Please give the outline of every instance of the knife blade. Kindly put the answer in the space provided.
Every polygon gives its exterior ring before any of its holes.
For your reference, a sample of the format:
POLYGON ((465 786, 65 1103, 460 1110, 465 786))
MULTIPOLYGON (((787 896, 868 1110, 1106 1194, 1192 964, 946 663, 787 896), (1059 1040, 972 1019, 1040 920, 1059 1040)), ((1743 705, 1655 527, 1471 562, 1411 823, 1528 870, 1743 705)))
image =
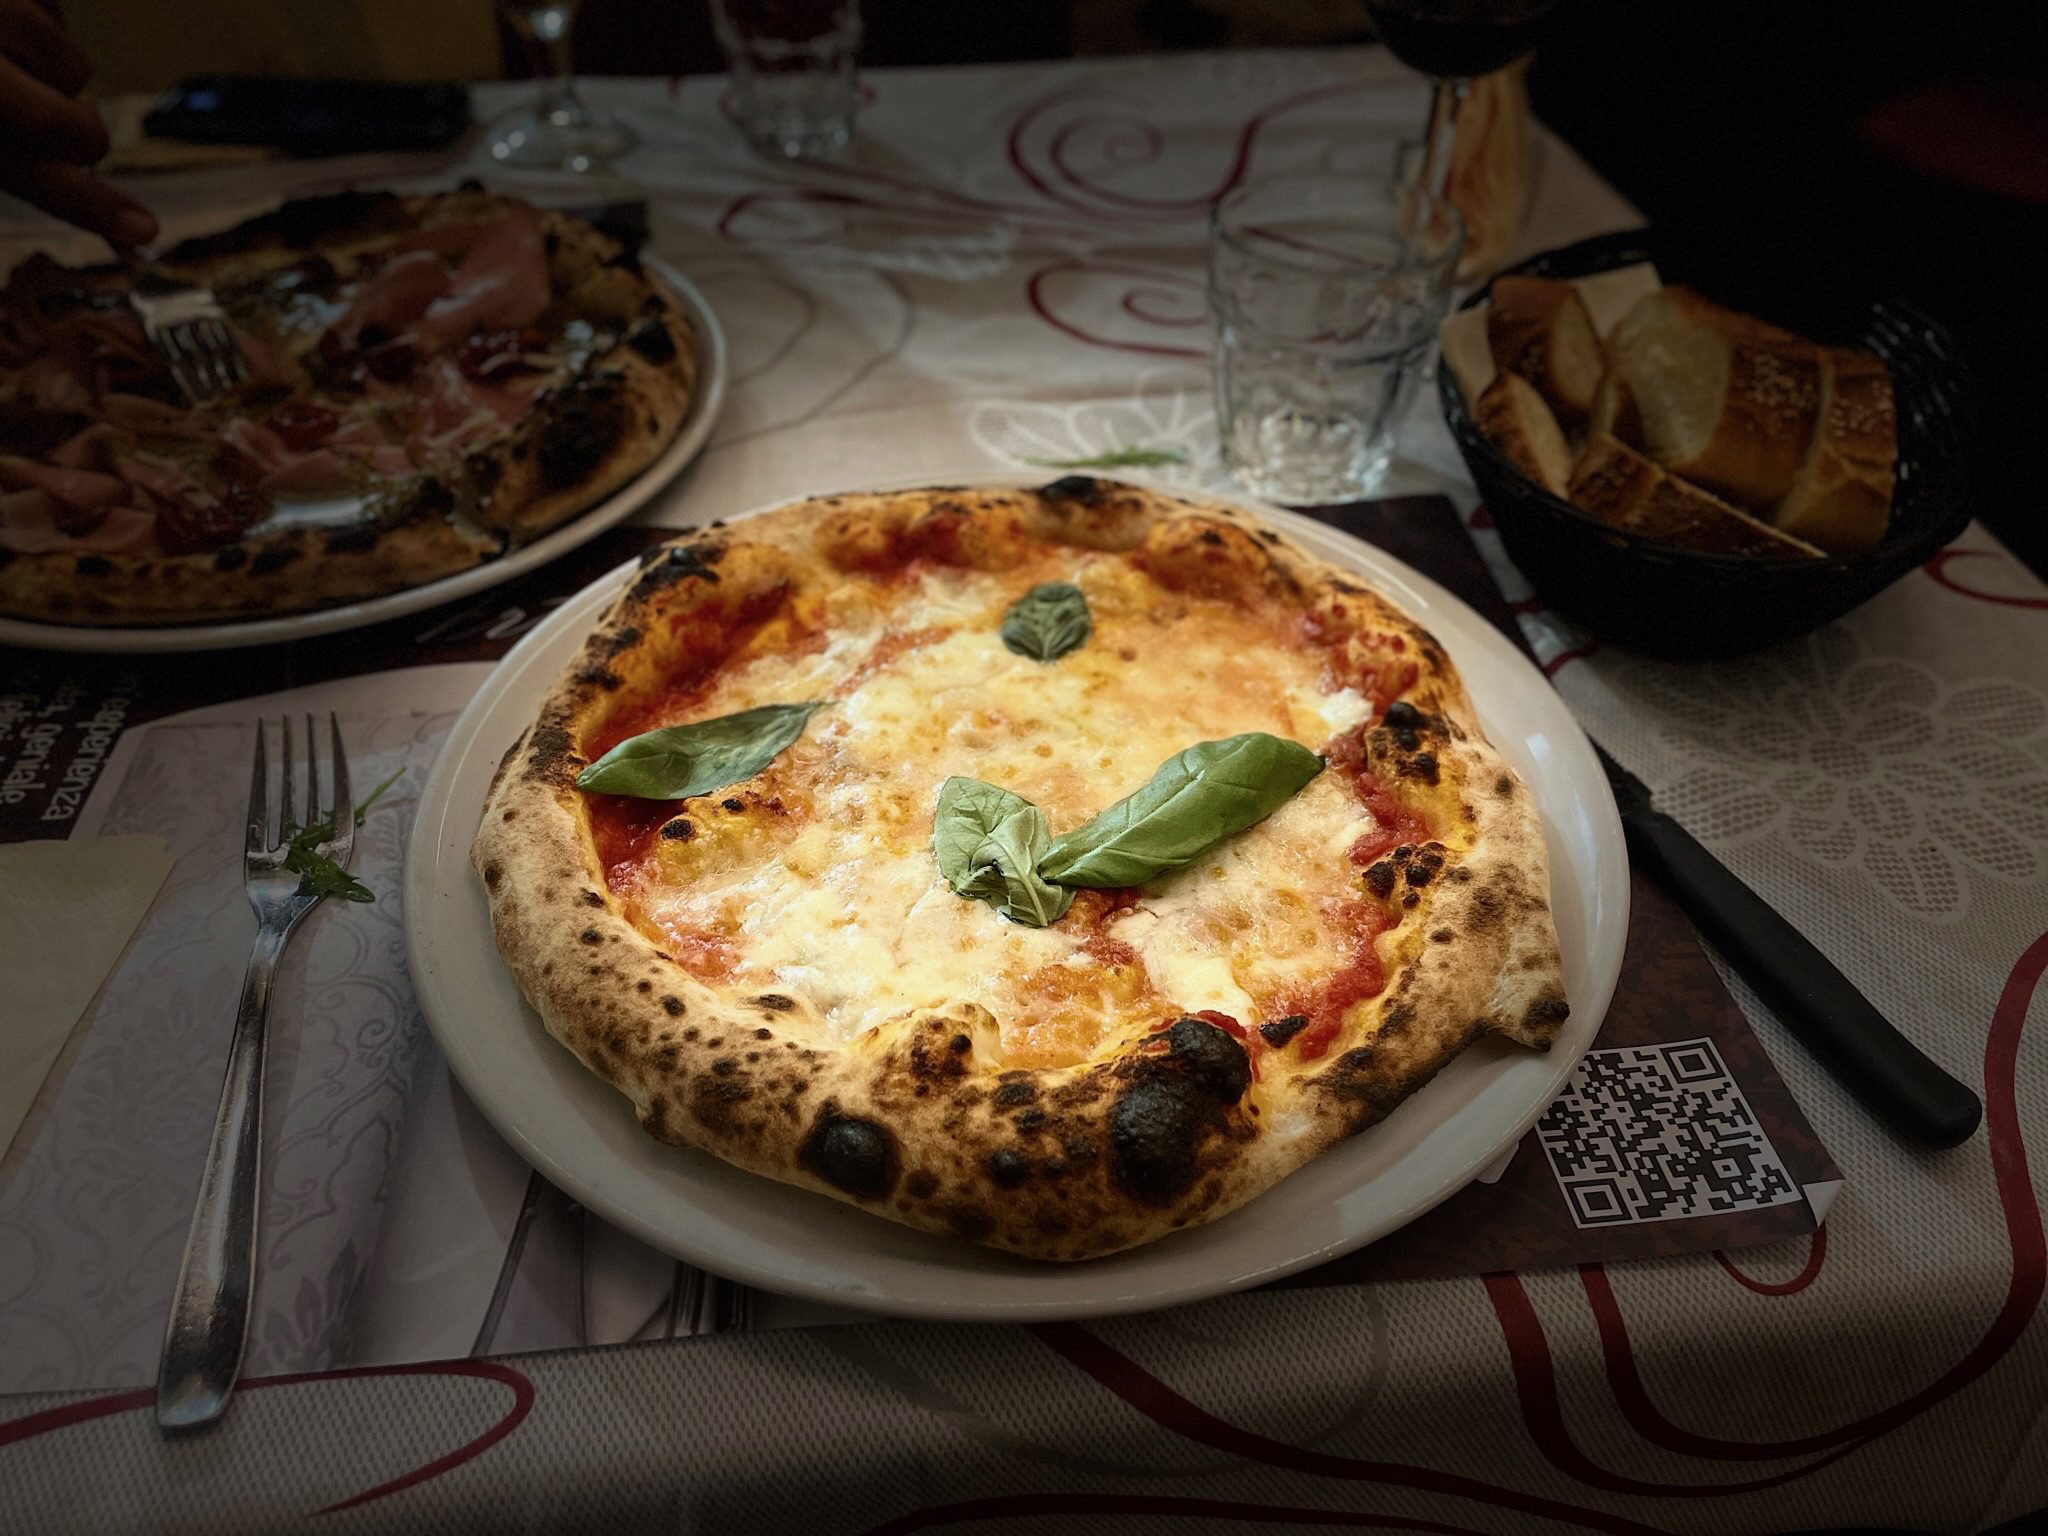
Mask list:
POLYGON ((1936 1149, 1956 1146, 1972 1137, 1983 1116, 1979 1098, 1906 1039, 1816 947, 1671 818, 1656 809, 1649 788, 1594 742, 1614 792, 1631 858, 1675 897, 1698 928, 1714 942, 1798 1040, 1884 1124, 1903 1137, 1936 1149))

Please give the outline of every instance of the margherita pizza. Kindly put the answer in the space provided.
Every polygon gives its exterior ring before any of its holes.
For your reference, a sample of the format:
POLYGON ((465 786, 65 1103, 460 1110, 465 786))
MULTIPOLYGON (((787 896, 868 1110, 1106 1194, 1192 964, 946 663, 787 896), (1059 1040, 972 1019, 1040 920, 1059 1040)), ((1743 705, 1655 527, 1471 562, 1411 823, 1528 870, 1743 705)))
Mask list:
POLYGON ((1482 737, 1452 664, 1427 633, 1373 592, 1236 510, 1077 476, 1034 490, 945 489, 822 498, 685 537, 653 552, 503 761, 473 849, 505 961, 555 1037, 629 1096, 649 1133, 911 1224, 1043 1259, 1087 1259, 1223 1215, 1390 1110, 1454 1056, 1488 1035, 1544 1049, 1567 1017, 1542 834, 1530 795, 1482 737))
POLYGON ((584 220, 471 190, 431 198, 358 192, 300 202, 166 253, 163 270, 215 291, 250 368, 239 387, 203 405, 186 401, 128 305, 128 277, 118 268, 69 269, 39 255, 19 266, 0 295, 0 614, 61 623, 138 624, 290 611, 373 596, 465 570, 531 540, 608 496, 654 460, 685 418, 696 386, 696 344, 688 323, 620 243, 584 220))

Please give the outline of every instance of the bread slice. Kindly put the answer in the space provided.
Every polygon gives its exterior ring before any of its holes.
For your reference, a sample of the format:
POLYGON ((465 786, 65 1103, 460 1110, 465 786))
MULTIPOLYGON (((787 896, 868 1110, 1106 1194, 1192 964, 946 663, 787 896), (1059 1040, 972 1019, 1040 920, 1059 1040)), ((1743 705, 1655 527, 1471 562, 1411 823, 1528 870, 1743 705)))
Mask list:
POLYGON ((1868 352, 1831 349, 1823 353, 1819 418, 1813 444, 1772 517, 1773 526, 1835 553, 1857 553, 1880 542, 1890 520, 1896 453, 1896 411, 1890 374, 1883 360, 1868 352))
POLYGON ((1571 427, 1587 418, 1604 367, 1599 340, 1584 302, 1572 283, 1556 279, 1508 274, 1496 278, 1490 287, 1487 314, 1488 342, 1499 371, 1522 375, 1540 391, 1561 423, 1571 427))
POLYGON ((1642 424, 1640 410, 1630 389, 1616 370, 1610 368, 1602 375, 1585 428, 1589 439, 1608 435, 1636 448, 1642 447, 1642 424))
POLYGON ((1773 507, 1785 497, 1813 439, 1820 395, 1819 350, 1799 337, 1714 304, 1684 287, 1669 286, 1637 302, 1608 339, 1607 359, 1640 413, 1642 450, 1673 472, 1753 511, 1773 507))
POLYGON ((1474 411, 1477 425, 1523 473, 1556 496, 1564 497, 1572 468, 1571 451, 1552 411, 1537 390, 1518 374, 1499 373, 1479 398, 1474 411))
POLYGON ((1574 467, 1568 490, 1570 502, 1600 521, 1647 538, 1705 552, 1783 558, 1820 557, 1822 550, 1780 531, 1678 477, 1613 437, 1593 438, 1574 467))

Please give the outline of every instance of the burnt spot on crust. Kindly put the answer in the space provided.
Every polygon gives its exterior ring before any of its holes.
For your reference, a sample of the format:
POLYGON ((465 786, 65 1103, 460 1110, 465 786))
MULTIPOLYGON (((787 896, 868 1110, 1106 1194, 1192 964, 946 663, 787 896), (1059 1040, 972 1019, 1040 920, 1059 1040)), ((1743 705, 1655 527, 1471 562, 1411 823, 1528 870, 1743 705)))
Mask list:
POLYGON ((605 898, 595 890, 585 890, 580 898, 584 905, 595 908, 601 908, 605 906, 605 898))
POLYGON ((1025 1182, 1030 1172, 1030 1163, 1025 1155, 1014 1148, 1005 1147, 997 1150, 986 1159, 984 1166, 992 1182, 1002 1189, 1015 1189, 1025 1182))
POLYGON ((903 1186, 906 1193, 914 1199, 921 1200, 929 1199, 938 1189, 938 1179, 928 1170, 919 1169, 912 1172, 904 1179, 903 1186))
POLYGON ((1093 506, 1105 499, 1105 488, 1102 482, 1091 476, 1075 474, 1061 477, 1039 488, 1036 494, 1048 501, 1077 503, 1086 506, 1093 506))
POLYGON ((378 528, 373 524, 364 523, 333 530, 325 535, 323 547, 325 553, 332 555, 368 552, 376 546, 380 536, 378 528))
POLYGON ((1308 1023, 1306 1015, 1294 1014, 1259 1025, 1259 1032, 1268 1045, 1276 1049, 1284 1048, 1308 1023))
POLYGON ((1416 779, 1429 786, 1434 786, 1440 781, 1439 764, 1434 754, 1427 751, 1421 751, 1401 762, 1397 770, 1402 776, 1416 779))
POLYGON ((615 631, 602 637, 598 642, 609 656, 615 656, 637 644, 642 637, 642 630, 632 625, 623 625, 615 631))
POLYGON ((213 561, 214 569, 221 571, 233 571, 239 569, 248 562, 249 553, 245 546, 238 545, 228 545, 215 552, 213 561))
POLYGON ((1124 1192, 1147 1206, 1170 1206, 1191 1188, 1199 1172, 1199 1150, 1204 1139, 1223 1130, 1223 1111, 1237 1102, 1250 1082, 1250 1063, 1242 1045, 1220 1029, 1201 1020, 1183 1018, 1168 1030, 1166 1054, 1138 1058, 1132 1080, 1118 1097, 1109 1117, 1112 1180, 1124 1192))
POLYGON ((623 440, 629 423, 623 380, 613 371, 576 378, 546 397, 535 439, 535 454, 543 486, 550 490, 568 489, 587 479, 611 457, 623 440))
POLYGON ((529 736, 525 776, 530 780, 553 783, 571 776, 581 763, 568 732, 559 726, 544 724, 536 726, 529 736))
POLYGON ((482 873, 487 889, 495 890, 502 879, 503 874, 502 865, 496 861, 492 861, 484 866, 482 873))
POLYGON ((836 1102, 828 1099, 821 1107, 810 1132, 798 1151, 798 1165, 840 1191, 864 1201, 886 1198, 897 1184, 901 1162, 894 1135, 876 1120, 840 1114, 836 1102))
POLYGON ((765 993, 756 997, 754 1001, 757 1005, 775 1012, 787 1013, 794 1011, 796 1004, 793 999, 785 995, 773 993, 765 993))
POLYGON ((1504 773, 1497 778, 1493 787, 1493 791, 1496 797, 1504 799, 1512 798, 1514 791, 1514 780, 1508 775, 1504 773))
POLYGON ((659 365, 672 361, 677 356, 677 348, 668 327, 658 317, 650 317, 637 324, 626 336, 626 345, 648 362, 659 365))
POLYGON ((991 1102, 999 1108, 1008 1108, 1031 1104, 1037 1097, 1037 1087, 1027 1080, 1014 1080, 1001 1083, 994 1091, 991 1102))
POLYGON ((602 941, 602 934, 594 927, 583 930, 579 937, 581 942, 587 945, 599 945, 602 941))
MULTIPOLYGON (((671 1017, 680 1017, 686 1012, 685 1007, 680 999, 672 995, 665 995, 661 1001, 661 1005, 666 1013, 671 1017)), ((690 1033, 694 1035, 694 1030, 690 1033)))
POLYGON ((94 577, 112 574, 113 564, 103 556, 92 554, 77 556, 75 563, 75 572, 81 576, 94 577))
POLYGON ((581 667, 574 675, 574 680, 578 685, 598 688, 606 692, 615 691, 623 685, 623 679, 606 667, 599 665, 581 667))
POLYGON ((688 841, 694 834, 694 827, 687 818, 677 817, 663 824, 659 831, 659 837, 664 840, 673 841, 688 841))
POLYGON ((250 572, 255 575, 266 575, 282 569, 300 558, 303 551, 295 545, 268 547, 255 554, 250 564, 250 572))
POLYGON ((408 220, 396 193, 348 191, 292 200, 273 210, 220 233, 184 240, 158 259, 164 264, 175 265, 272 246, 310 247, 326 237, 346 232, 363 235, 402 228, 408 220))
POLYGON ((689 1109, 693 1117, 709 1131, 728 1135, 738 1129, 739 1107, 753 1098, 753 1090, 743 1078, 707 1074, 694 1077, 689 1087, 689 1109))
POLYGON ((1383 859, 1368 867, 1362 878, 1368 890, 1378 898, 1384 899, 1391 895, 1399 875, 1396 865, 1391 860, 1383 859))
POLYGON ((950 1231, 966 1240, 977 1242, 984 1240, 994 1228, 992 1218, 980 1207, 964 1203, 955 1203, 943 1207, 938 1213, 950 1231))
POLYGON ((745 810, 745 803, 736 797, 728 797, 720 802, 722 808, 729 813, 738 813, 745 810))
POLYGON ((1533 1030, 1548 1030, 1563 1023, 1570 1015, 1570 1007, 1564 996, 1558 993, 1549 993, 1530 1006, 1524 1016, 1524 1024, 1533 1030))

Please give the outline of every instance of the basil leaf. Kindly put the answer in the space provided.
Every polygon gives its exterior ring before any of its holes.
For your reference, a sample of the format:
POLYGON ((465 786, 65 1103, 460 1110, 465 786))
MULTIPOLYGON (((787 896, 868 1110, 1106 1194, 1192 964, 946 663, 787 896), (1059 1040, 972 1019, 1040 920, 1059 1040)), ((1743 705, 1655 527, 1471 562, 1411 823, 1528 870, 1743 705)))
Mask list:
POLYGON ((1092 632, 1092 618, 1084 595, 1078 587, 1068 583, 1047 583, 1034 587, 1006 611, 999 633, 1009 651, 1043 662, 1053 661, 1084 644, 1092 632))
POLYGON ((1072 901, 1072 892, 1045 882, 1036 872, 1036 865, 1050 845, 1050 831, 1042 811, 1022 797, 1000 787, 956 775, 942 785, 934 817, 933 849, 941 874, 958 895, 988 902, 1002 916, 1029 926, 1045 926, 1063 915, 1072 901))
POLYGON ((639 798, 671 800, 703 795, 754 776, 800 736, 810 716, 825 705, 821 702, 763 706, 716 718, 648 731, 621 742, 580 773, 575 783, 580 790, 639 798))
POLYGON ((1184 464, 1188 458, 1184 449, 1163 450, 1127 447, 1090 457, 1067 459, 1027 458, 1025 462, 1045 467, 1065 469, 1109 469, 1131 467, 1155 467, 1170 464, 1184 464))
POLYGON ((1111 888, 1138 885, 1191 864, 1216 843, 1259 822, 1298 792, 1323 768, 1322 758, 1297 742, 1258 732, 1191 745, 1162 765, 1145 786, 1054 841, 1037 867, 1043 878, 1068 886, 1111 888))

